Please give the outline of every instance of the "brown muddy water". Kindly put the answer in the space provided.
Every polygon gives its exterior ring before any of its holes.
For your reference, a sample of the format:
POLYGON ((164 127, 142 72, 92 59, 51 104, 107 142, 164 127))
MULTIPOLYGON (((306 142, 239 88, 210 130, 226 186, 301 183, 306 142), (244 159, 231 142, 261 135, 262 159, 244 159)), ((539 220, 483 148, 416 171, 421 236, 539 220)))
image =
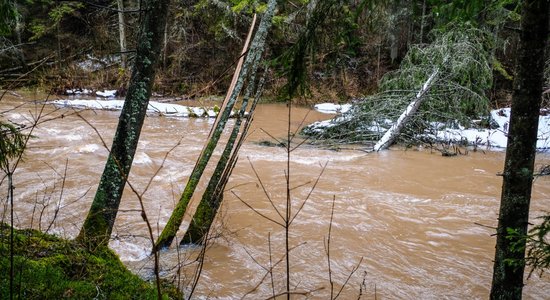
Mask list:
MULTIPOLYGON (((297 212, 326 163, 326 168, 311 196, 293 223, 290 234, 291 284, 296 291, 309 293, 307 297, 313 299, 327 299, 330 294, 329 276, 325 246, 330 222, 332 202, 335 198, 330 247, 331 273, 337 292, 362 257, 362 262, 340 295, 340 299, 357 299, 360 293, 364 299, 487 299, 490 288, 495 241, 493 228, 496 224, 502 177, 495 176, 502 168, 505 153, 500 151, 472 152, 465 156, 445 157, 427 150, 414 151, 390 150, 377 153, 367 153, 356 150, 332 151, 304 145, 291 154, 290 172, 293 212, 297 212)), ((264 131, 278 138, 286 136, 288 110, 284 105, 265 104, 258 107, 251 135, 241 150, 240 159, 228 185, 216 230, 220 233, 207 250, 204 266, 194 297, 202 299, 263 299, 272 296, 272 283, 265 270, 282 258, 284 246, 284 233, 282 229, 254 212, 240 201, 234 194, 266 216, 279 219, 252 170, 254 166, 275 206, 282 210, 286 201, 285 182, 286 154, 283 148, 261 146, 256 142, 271 139, 264 131)), ((34 132, 27 152, 15 175, 15 224, 19 227, 31 227, 44 230, 52 223, 50 232, 70 239, 77 234, 91 203, 108 153, 96 131, 110 145, 118 117, 118 111, 85 111, 79 112, 95 129, 74 114, 73 110, 45 106, 46 118, 63 117, 43 123, 34 132), (53 223, 56 207, 61 207, 53 223)), ((149 116, 146 120, 129 181, 140 193, 160 166, 165 155, 182 138, 181 143, 168 157, 143 197, 148 215, 157 235, 166 223, 207 136, 212 120, 149 116)), ((145 276, 151 276, 150 246, 145 225, 140 215, 138 197, 126 187, 110 245, 130 268, 145 276)), ((188 291, 197 249, 175 247, 160 254, 164 276, 180 278, 182 286, 188 291), (178 266, 182 266, 180 276, 176 276, 178 266)), ((0 103, 3 118, 18 123, 26 123, 39 108, 28 100, 37 100, 35 96, 5 98, 0 103), (5 112, 23 102, 21 107, 5 112)), ((550 178, 538 178, 533 189, 531 220, 550 208, 550 178)), ((550 278, 533 274, 524 288, 524 299, 550 299, 550 278)), ((331 117, 303 108, 293 108, 292 127, 297 128, 306 114, 306 123, 331 117)), ((284 262, 274 268, 273 283, 276 293, 284 291, 284 262)), ((2 183, 2 221, 9 221, 5 204, 6 187, 2 183)), ((539 154, 537 165, 550 164, 550 155, 539 154)), ((295 294, 296 299, 306 298, 295 294)))

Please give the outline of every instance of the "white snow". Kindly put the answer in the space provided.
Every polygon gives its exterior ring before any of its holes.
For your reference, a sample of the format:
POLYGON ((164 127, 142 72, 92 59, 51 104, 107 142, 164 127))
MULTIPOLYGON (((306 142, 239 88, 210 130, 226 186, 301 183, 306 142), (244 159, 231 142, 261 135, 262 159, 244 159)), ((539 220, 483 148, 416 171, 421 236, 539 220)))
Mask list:
MULTIPOLYGON (((425 137, 433 138, 439 141, 443 141, 461 143, 465 142, 471 145, 483 146, 487 148, 505 148, 507 144, 507 137, 509 126, 510 112, 510 108, 504 108, 491 111, 491 118, 498 124, 498 128, 492 129, 465 128, 461 126, 457 128, 446 128, 444 124, 434 122, 430 131, 433 132, 424 134, 425 137)), ((550 114, 546 115, 542 114, 539 118, 537 149, 541 150, 550 149, 550 114)), ((325 128, 335 126, 338 122, 343 120, 342 117, 338 117, 330 120, 316 122, 308 126, 310 132, 320 132, 325 128)), ((372 124, 368 127, 374 132, 384 132, 389 126, 393 125, 393 122, 386 122, 386 124, 372 124)), ((320 109, 325 110, 329 110, 329 106, 325 103, 321 105, 320 109)), ((326 112, 320 110, 316 107, 317 111, 326 112)))
POLYGON ((105 98, 114 98, 116 94, 117 91, 115 90, 106 90, 102 91, 98 91, 96 92, 96 96, 102 97, 105 98))
MULTIPOLYGON (((150 101, 147 110, 148 113, 155 113, 166 116, 179 117, 214 117, 218 114, 214 110, 210 109, 207 110, 200 107, 194 107, 168 103, 162 103, 154 101, 150 101)), ((89 100, 74 99, 70 100, 55 100, 51 103, 58 107, 69 107, 79 109, 112 110, 121 110, 124 104, 124 100, 89 100)))
POLYGON ((320 103, 322 104, 317 104, 314 106, 316 110, 322 113, 332 114, 343 113, 347 112, 351 108, 352 104, 342 104, 324 103, 320 103))
POLYGON ((92 93, 92 90, 86 89, 68 89, 67 91, 66 89, 66 94, 69 95, 87 95, 92 93))
MULTIPOLYGON (((439 140, 454 142, 459 142, 463 141, 468 142, 468 144, 481 146, 501 148, 505 148, 507 144, 507 138, 510 114, 510 108, 505 108, 491 111, 491 118, 498 123, 498 128, 494 129, 480 129, 459 127, 458 129, 446 128, 439 130, 435 136, 431 135, 439 140)), ((547 117, 541 116, 539 120, 539 124, 543 123, 546 118, 547 125, 549 120, 547 117)), ((542 128, 545 126, 539 126, 539 133, 542 128)), ((546 148, 544 147, 539 147, 539 143, 537 143, 537 148, 546 148)))

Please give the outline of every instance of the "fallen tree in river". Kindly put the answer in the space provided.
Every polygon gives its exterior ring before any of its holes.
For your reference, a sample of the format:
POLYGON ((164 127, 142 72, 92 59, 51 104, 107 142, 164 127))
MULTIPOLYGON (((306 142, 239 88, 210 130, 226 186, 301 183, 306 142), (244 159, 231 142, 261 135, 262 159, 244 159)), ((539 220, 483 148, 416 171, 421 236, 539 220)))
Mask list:
POLYGON ((397 137, 402 129, 410 119, 416 112, 421 104, 424 97, 428 91, 437 76, 439 72, 439 68, 436 68, 432 74, 424 84, 421 90, 417 94, 413 101, 408 105, 406 109, 401 115, 398 119, 386 132, 378 142, 374 145, 374 151, 383 150, 390 146, 397 137))
POLYGON ((482 31, 471 28, 457 28, 444 32, 435 32, 434 42, 427 46, 420 45, 410 48, 399 69, 384 76, 380 83, 380 93, 356 101, 349 111, 329 121, 315 123, 304 129, 304 133, 324 140, 328 139, 340 142, 363 143, 367 141, 378 142, 374 150, 384 149, 396 140, 411 142, 419 137, 437 136, 434 131, 466 125, 470 125, 473 119, 485 118, 488 123, 489 103, 485 93, 492 85, 492 75, 491 56, 487 46, 488 36, 482 31))

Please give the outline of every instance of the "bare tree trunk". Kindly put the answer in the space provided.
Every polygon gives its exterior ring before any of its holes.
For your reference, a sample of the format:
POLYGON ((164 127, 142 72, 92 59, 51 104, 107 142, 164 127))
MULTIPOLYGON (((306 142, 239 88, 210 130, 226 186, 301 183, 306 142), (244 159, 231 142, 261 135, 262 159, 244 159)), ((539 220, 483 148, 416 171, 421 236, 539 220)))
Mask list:
POLYGON ((110 153, 107 161, 94 199, 86 219, 77 239, 92 248, 107 245, 113 228, 123 191, 132 163, 139 139, 154 81, 156 67, 159 59, 162 42, 162 34, 170 0, 148 0, 143 2, 142 7, 144 11, 138 39, 137 54, 125 102, 122 110, 110 153))
POLYGON ((424 84, 422 88, 417 94, 414 100, 408 105, 406 109, 401 115, 395 123, 386 132, 382 138, 378 141, 374 147, 374 151, 378 151, 383 150, 390 146, 393 143, 400 133, 402 129, 410 119, 416 112, 424 99, 424 95, 427 93, 433 82, 437 78, 439 71, 438 67, 431 75, 428 79, 424 84))
MULTIPOLYGON (((23 25, 21 22, 21 17, 17 17, 16 20, 15 30, 17 42, 18 46, 22 44, 22 40, 21 35, 23 25)), ((25 57, 24 52, 22 49, 18 49, 20 50, 17 50, 19 61, 20 59, 21 66, 25 72, 28 69, 25 57)))
POLYGON ((123 0, 117 0, 118 16, 119 38, 120 51, 121 53, 122 68, 126 68, 127 64, 127 57, 126 53, 127 49, 126 44, 125 21, 124 14, 124 7, 123 0))
POLYGON ((168 22, 166 22, 163 36, 164 36, 163 40, 162 59, 162 67, 164 71, 166 68, 167 49, 168 39, 168 31, 169 29, 168 22))
POLYGON ((548 17, 549 2, 545 0, 525 0, 522 5, 522 14, 519 55, 516 62, 517 73, 514 83, 510 123, 503 176, 503 183, 497 231, 497 236, 492 285, 490 299, 521 299, 525 264, 525 237, 527 230, 532 183, 537 140, 538 122, 540 112, 543 78, 545 45, 548 37, 548 17))

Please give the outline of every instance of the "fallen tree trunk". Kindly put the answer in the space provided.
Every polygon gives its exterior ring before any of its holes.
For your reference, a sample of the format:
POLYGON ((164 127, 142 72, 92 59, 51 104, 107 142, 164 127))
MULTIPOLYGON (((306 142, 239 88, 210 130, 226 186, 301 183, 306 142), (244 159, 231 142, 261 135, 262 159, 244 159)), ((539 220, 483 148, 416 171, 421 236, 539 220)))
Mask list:
POLYGON ((411 118, 412 115, 414 115, 423 101, 425 96, 433 84, 437 77, 439 72, 439 68, 436 68, 425 83, 422 88, 417 94, 413 101, 407 106, 406 110, 402 113, 398 119, 386 132, 382 138, 378 141, 374 147, 374 151, 378 151, 383 150, 387 148, 393 143, 400 133, 403 128, 411 118))

